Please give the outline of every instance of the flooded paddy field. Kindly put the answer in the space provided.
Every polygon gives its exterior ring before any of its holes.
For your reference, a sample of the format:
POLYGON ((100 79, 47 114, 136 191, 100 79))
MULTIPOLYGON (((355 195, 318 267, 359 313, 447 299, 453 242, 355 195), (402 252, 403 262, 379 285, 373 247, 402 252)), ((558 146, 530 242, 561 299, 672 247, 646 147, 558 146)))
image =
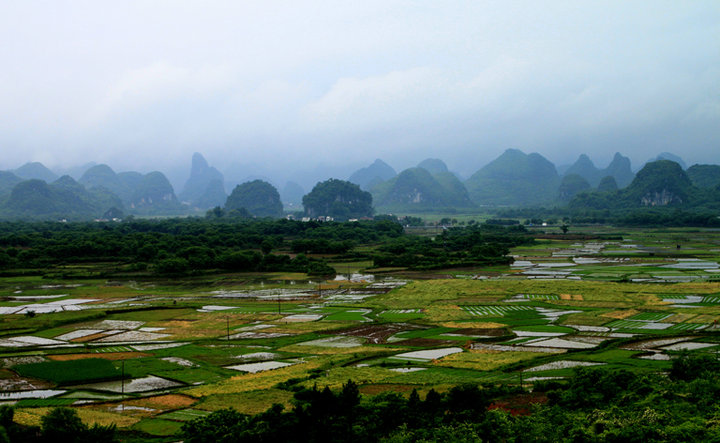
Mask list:
POLYGON ((424 275, 397 272, 385 274, 359 269, 331 280, 255 278, 237 275, 218 280, 186 282, 113 280, 48 281, 39 277, 0 278, 0 402, 17 405, 16 420, 30 423, 51 406, 62 405, 82 409, 84 417, 99 417, 149 437, 173 434, 182 422, 228 406, 256 413, 277 402, 291 408, 292 390, 315 385, 335 389, 352 378, 364 392, 445 390, 460 383, 532 383, 543 380, 562 380, 579 368, 600 366, 642 372, 664 372, 681 353, 717 353, 720 349, 720 233, 699 230, 633 231, 614 232, 605 230, 596 238, 579 241, 558 236, 513 249, 514 264, 490 269, 442 270, 424 275), (93 376, 74 371, 72 377, 63 376, 63 367, 98 367, 93 376))

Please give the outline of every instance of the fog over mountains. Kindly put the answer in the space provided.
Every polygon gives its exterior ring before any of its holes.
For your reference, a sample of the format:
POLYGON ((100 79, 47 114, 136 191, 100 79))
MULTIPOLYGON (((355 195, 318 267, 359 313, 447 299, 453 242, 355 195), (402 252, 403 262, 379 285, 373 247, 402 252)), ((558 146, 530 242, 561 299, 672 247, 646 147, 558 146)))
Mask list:
POLYGON ((315 182, 305 179, 306 186, 276 175, 271 177, 254 175, 228 180, 228 176, 240 177, 238 171, 225 174, 209 163, 201 153, 193 154, 181 186, 173 185, 163 172, 114 171, 110 165, 90 163, 75 170, 76 177, 58 174, 38 162, 28 163, 14 170, 0 172, 0 214, 4 218, 40 217, 95 218, 117 214, 152 215, 202 215, 206 210, 217 207, 245 211, 248 216, 282 216, 282 205, 286 211, 303 211, 303 197, 319 182, 333 178, 347 181, 370 193, 375 213, 472 212, 487 208, 557 206, 609 208, 615 205, 682 205, 715 197, 697 196, 698 192, 715 192, 720 184, 720 165, 696 165, 686 168, 683 159, 673 153, 660 153, 642 167, 642 180, 637 180, 630 159, 617 152, 607 166, 599 169, 588 155, 580 154, 572 165, 559 168, 539 153, 526 153, 517 149, 508 150, 466 178, 451 170, 443 160, 438 158, 419 159, 415 166, 398 171, 381 158, 344 176, 341 171, 328 170, 316 175, 315 182))

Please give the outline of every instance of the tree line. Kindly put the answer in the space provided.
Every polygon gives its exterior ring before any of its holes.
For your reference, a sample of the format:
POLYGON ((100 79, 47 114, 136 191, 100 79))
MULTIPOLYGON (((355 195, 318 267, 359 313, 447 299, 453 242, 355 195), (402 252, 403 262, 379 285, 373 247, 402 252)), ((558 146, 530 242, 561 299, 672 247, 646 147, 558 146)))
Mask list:
POLYGON ((631 442, 666 441, 671 442, 716 441, 720 440, 720 423, 716 401, 720 388, 720 363, 713 356, 685 356, 674 361, 669 374, 641 373, 615 369, 579 368, 568 381, 537 383, 532 395, 543 400, 534 405, 526 404, 514 414, 500 407, 503 401, 529 394, 519 386, 463 385, 454 387, 443 393, 431 389, 423 400, 415 390, 407 397, 392 391, 369 397, 362 397, 355 382, 348 381, 338 393, 326 388, 301 389, 294 394, 293 409, 287 410, 277 404, 260 414, 252 416, 225 409, 186 423, 182 428, 182 436, 187 443, 260 442, 375 442, 398 443, 441 441, 464 442, 631 442))
POLYGON ((372 260, 375 267, 403 267, 417 270, 509 263, 509 247, 533 242, 532 236, 520 225, 475 224, 448 228, 433 238, 406 234, 397 219, 386 218, 353 222, 329 222, 209 217, 154 220, 133 220, 121 222, 86 222, 68 223, 46 222, 0 222, 0 269, 43 269, 70 264, 109 263, 118 268, 135 272, 143 271, 161 275, 180 275, 217 270, 235 272, 301 272, 316 275, 330 275, 336 273, 324 260, 329 256, 343 260, 372 260))

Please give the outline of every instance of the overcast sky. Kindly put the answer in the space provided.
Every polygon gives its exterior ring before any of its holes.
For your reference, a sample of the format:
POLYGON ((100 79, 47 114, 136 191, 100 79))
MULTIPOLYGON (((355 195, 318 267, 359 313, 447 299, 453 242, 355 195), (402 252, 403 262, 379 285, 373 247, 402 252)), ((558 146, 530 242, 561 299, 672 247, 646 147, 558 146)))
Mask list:
POLYGON ((510 147, 542 154, 558 164, 569 163, 585 152, 602 168, 617 150, 631 157, 634 166, 666 150, 680 155, 689 163, 720 163, 720 0, 705 1, 519 1, 272 0, 252 1, 122 1, 2 0, 0 6, 0 169, 15 168, 28 161, 40 161, 51 167, 65 167, 90 161, 110 163, 116 170, 169 168, 180 164, 189 170, 190 156, 197 150, 222 171, 233 165, 256 165, 259 170, 310 169, 318 165, 367 165, 379 156, 399 170, 430 156, 444 159, 452 169, 468 175, 510 147))

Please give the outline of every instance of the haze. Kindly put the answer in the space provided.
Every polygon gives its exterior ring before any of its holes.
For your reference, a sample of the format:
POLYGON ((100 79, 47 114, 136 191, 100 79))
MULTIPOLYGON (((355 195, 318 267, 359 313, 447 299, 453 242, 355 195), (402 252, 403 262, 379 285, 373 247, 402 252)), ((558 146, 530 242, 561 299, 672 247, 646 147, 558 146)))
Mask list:
POLYGON ((46 1, 4 1, 0 6, 0 127, 1 169, 13 169, 30 160, 60 169, 89 162, 107 163, 117 170, 181 170, 187 175, 191 154, 197 150, 229 177, 254 174, 295 179, 305 171, 334 170, 339 179, 380 157, 400 171, 428 157, 442 158, 452 169, 468 176, 508 148, 540 153, 557 164, 571 163, 584 152, 603 168, 617 150, 632 158, 634 167, 665 150, 681 155, 688 164, 720 162, 720 1, 517 2, 503 1, 391 1, 336 2, 318 1, 117 1, 46 1))

